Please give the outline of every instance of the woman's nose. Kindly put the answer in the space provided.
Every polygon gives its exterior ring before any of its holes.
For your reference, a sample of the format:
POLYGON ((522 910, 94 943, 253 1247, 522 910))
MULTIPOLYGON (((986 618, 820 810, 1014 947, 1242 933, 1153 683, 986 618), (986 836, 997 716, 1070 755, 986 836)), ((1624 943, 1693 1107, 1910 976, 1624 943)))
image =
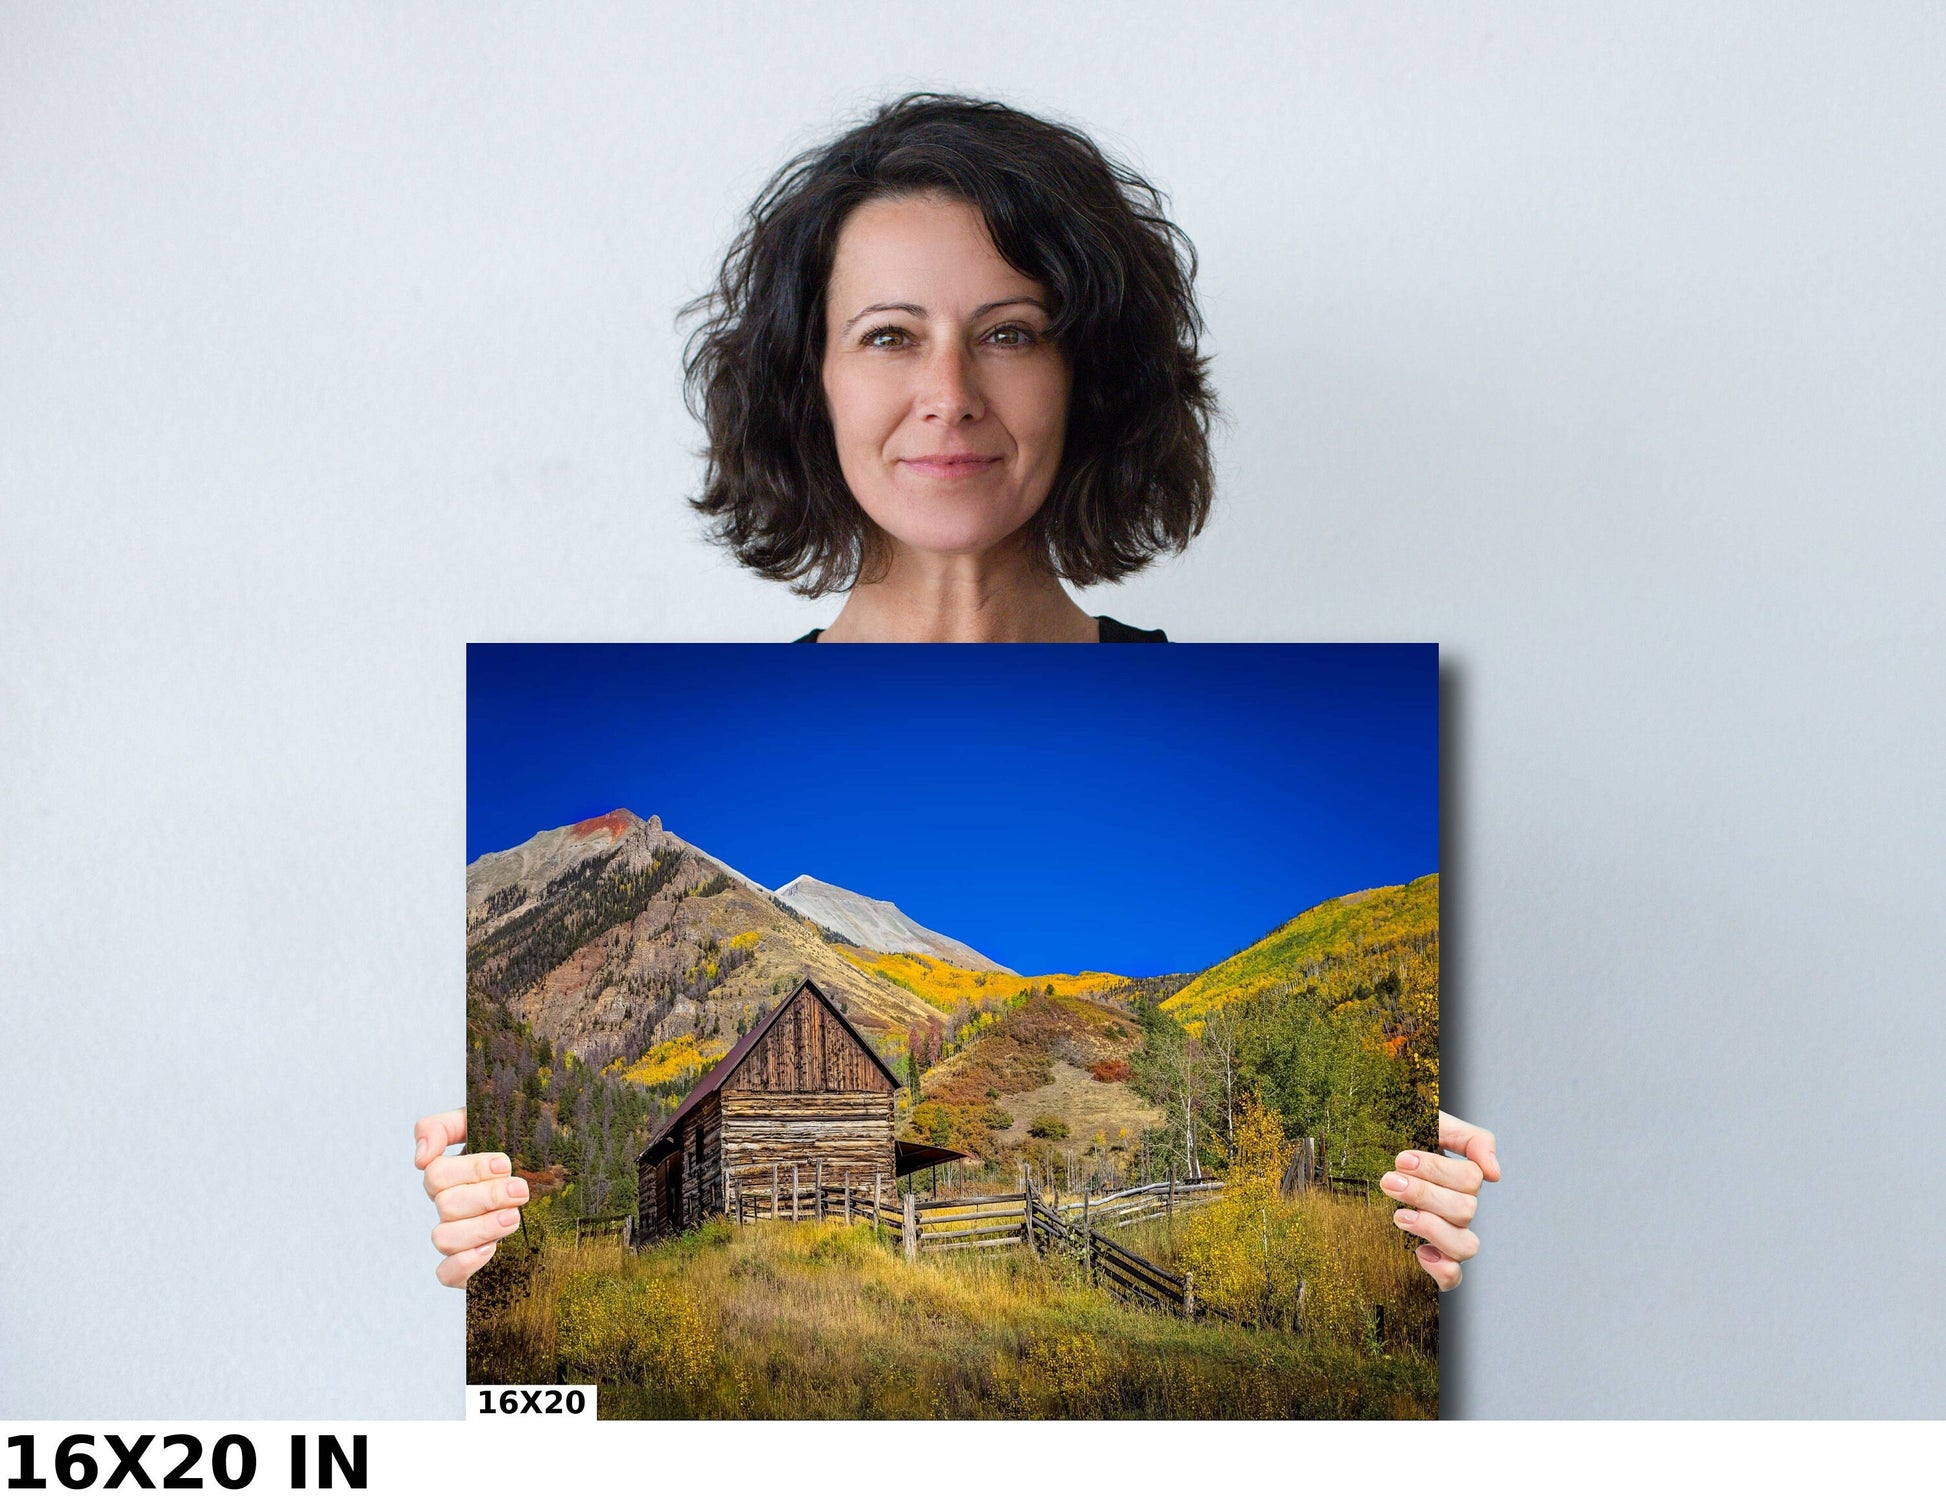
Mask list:
POLYGON ((919 400, 921 416, 942 418, 945 422, 975 421, 983 415, 984 408, 971 353, 956 342, 939 342, 924 366, 919 400))

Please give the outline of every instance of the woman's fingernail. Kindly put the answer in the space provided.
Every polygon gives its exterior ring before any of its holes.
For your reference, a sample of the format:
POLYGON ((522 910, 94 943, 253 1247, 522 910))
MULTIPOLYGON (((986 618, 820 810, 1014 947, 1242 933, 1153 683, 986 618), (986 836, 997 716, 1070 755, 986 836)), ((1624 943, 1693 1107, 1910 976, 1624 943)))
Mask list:
POLYGON ((528 1195, 528 1187, 526 1181, 519 1179, 514 1179, 509 1182, 508 1193, 510 1199, 517 1201, 524 1201, 528 1195))
POLYGON ((1399 1154, 1397 1161, 1397 1168, 1409 1171, 1419 1168, 1420 1163, 1419 1154, 1409 1151, 1399 1154))
POLYGON ((1410 1208, 1402 1208, 1394 1214, 1395 1225, 1407 1226, 1416 1222, 1418 1215, 1416 1211, 1410 1208))
POLYGON ((518 1225, 521 1216, 516 1210, 502 1210, 498 1215, 499 1225, 510 1229, 518 1225))
POLYGON ((1490 1165, 1496 1176, 1500 1173, 1500 1169, 1496 1154, 1490 1152, 1488 1157, 1490 1165))
POLYGON ((428 1148, 428 1140, 422 1137, 417 1139, 416 1143, 415 1162, 426 1157, 428 1148))
POLYGON ((511 1173, 511 1164, 509 1158, 504 1155, 495 1155, 492 1160, 490 1166, 491 1173, 495 1175, 506 1175, 511 1173))
POLYGON ((1394 1173, 1388 1173, 1382 1177, 1380 1184, 1383 1189, 1392 1193, 1401 1193, 1407 1190, 1410 1182, 1405 1175, 1394 1173))

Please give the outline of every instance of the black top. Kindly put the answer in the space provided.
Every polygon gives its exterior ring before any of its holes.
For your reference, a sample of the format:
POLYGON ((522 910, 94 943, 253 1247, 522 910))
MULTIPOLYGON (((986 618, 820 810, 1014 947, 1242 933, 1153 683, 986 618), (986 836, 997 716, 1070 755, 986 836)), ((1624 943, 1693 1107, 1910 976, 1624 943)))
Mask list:
MULTIPOLYGON (((1103 643, 1140 643, 1168 641, 1165 632, 1160 629, 1146 630, 1132 627, 1108 616, 1098 616, 1094 618, 1099 624, 1099 640, 1103 643)), ((816 642, 821 634, 821 629, 812 629, 794 642, 816 642)))

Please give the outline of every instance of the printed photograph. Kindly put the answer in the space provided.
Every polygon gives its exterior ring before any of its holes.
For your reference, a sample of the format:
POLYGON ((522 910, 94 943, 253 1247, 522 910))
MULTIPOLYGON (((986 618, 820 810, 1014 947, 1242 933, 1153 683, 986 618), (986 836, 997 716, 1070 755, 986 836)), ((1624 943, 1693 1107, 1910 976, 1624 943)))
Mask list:
POLYGON ((470 1384, 595 1383, 601 1418, 1434 1418, 1438 1411, 1438 1295, 1377 1183, 1403 1149, 1436 1150, 1439 1095, 1439 791, 1436 645, 818 645, 470 645, 467 716, 466 1019, 468 1152, 502 1152, 530 1190, 520 1221, 466 1288, 470 1384))

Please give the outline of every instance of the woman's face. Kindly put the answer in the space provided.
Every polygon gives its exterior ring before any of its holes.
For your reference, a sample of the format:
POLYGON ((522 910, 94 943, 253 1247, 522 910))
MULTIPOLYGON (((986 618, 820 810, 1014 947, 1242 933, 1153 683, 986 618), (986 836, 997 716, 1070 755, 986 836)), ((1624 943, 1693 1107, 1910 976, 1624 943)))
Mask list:
POLYGON ((1046 334, 1052 315, 1048 289, 1010 266, 995 250, 978 210, 958 200, 928 195, 868 201, 852 212, 840 234, 827 293, 823 384, 845 482, 872 522, 908 549, 945 554, 976 554, 989 550, 1033 517, 1051 490, 1062 456, 1071 368, 1046 334))

